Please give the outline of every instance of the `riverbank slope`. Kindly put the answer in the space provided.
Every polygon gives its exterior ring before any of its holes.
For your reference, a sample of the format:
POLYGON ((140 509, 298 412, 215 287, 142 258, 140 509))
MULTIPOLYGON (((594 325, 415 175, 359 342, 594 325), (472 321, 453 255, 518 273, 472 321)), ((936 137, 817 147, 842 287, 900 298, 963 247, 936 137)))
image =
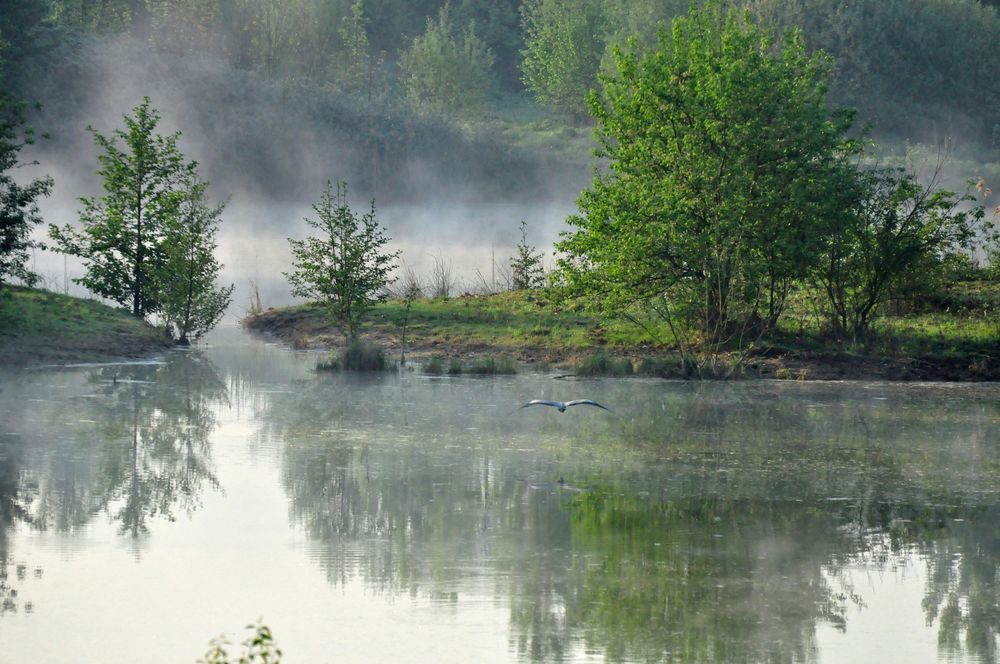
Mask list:
POLYGON ((121 310, 97 302, 42 290, 18 287, 9 287, 0 294, 0 365, 5 367, 38 364, 59 364, 113 359, 145 357, 170 348, 173 344, 163 336, 163 332, 121 310))

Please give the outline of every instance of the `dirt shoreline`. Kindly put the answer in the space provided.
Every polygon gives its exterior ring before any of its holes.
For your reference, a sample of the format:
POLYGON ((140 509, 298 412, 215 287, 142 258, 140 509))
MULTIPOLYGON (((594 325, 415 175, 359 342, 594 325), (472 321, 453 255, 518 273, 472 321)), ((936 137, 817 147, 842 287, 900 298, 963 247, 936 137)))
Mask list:
POLYGON ((23 339, 0 338, 0 367, 9 368, 28 368, 47 365, 64 365, 93 362, 107 362, 152 359, 173 347, 169 341, 144 336, 126 337, 117 334, 111 339, 99 337, 79 338, 52 337, 23 339))
MULTIPOLYGON (((743 377, 755 378, 801 380, 912 381, 1000 381, 1000 355, 971 363, 967 359, 936 357, 866 357, 843 352, 780 351, 776 349, 763 349, 749 357, 743 377)), ((411 332, 407 337, 406 358, 418 360, 436 355, 471 360, 490 355, 508 355, 522 363, 554 367, 569 371, 584 357, 599 350, 638 361, 642 357, 669 353, 669 349, 649 347, 624 348, 554 349, 541 346, 521 345, 514 347, 453 339, 447 340, 411 332)), ((241 323, 244 328, 255 335, 282 343, 294 348, 332 349, 344 345, 345 337, 330 326, 318 325, 313 318, 278 309, 247 317, 241 323)), ((398 334, 375 330, 362 335, 364 339, 382 346, 393 357, 400 357, 401 340, 398 334)), ((661 378, 689 378, 678 365, 675 371, 666 370, 661 378)))

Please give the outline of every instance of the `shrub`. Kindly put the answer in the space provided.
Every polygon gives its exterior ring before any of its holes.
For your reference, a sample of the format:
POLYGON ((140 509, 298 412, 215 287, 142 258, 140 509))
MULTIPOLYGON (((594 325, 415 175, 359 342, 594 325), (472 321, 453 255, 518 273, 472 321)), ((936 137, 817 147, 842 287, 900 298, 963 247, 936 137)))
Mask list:
POLYGON ((575 368, 575 374, 582 376, 624 376, 633 374, 633 367, 631 361, 627 358, 616 359, 603 352, 598 352, 585 357, 575 368))
POLYGON ((354 340, 346 348, 339 351, 328 362, 319 364, 317 369, 324 370, 371 371, 382 371, 389 368, 389 363, 382 348, 374 344, 359 340, 354 340))
POLYGON ((429 359, 423 366, 423 373, 431 375, 442 375, 444 372, 444 362, 442 358, 436 356, 429 359))

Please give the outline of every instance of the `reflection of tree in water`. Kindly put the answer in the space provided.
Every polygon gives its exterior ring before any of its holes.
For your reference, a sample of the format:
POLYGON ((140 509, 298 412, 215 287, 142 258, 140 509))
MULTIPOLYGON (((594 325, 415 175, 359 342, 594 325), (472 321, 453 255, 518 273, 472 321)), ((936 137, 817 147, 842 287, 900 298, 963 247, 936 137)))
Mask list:
MULTIPOLYGON (((745 501, 720 498, 682 499, 660 503, 610 492, 579 495, 571 505, 573 549, 586 551, 586 557, 575 556, 571 563, 580 570, 580 595, 568 610, 568 621, 580 627, 588 647, 602 647, 610 661, 678 661, 775 662, 808 661, 815 658, 814 628, 822 621, 843 627, 846 604, 851 598, 848 588, 831 587, 822 573, 833 557, 851 548, 850 540, 839 531, 836 516, 814 505, 779 501, 745 501)), ((546 653, 534 651, 531 657, 545 659, 546 653)))
MULTIPOLYGON (((210 362, 195 353, 172 353, 163 364, 145 364, 102 367, 88 379, 93 393, 78 399, 73 414, 92 426, 59 431, 39 462, 39 500, 32 518, 40 525, 66 531, 85 525, 98 512, 105 511, 119 524, 120 533, 137 536, 147 531, 149 519, 159 517, 174 520, 177 508, 189 513, 199 506, 200 494, 206 484, 214 489, 220 486, 212 468, 209 436, 217 422, 211 406, 226 398, 226 391, 210 362)), ((51 419, 64 418, 64 411, 51 412, 51 419)))
POLYGON ((610 403, 630 403, 629 416, 612 424, 600 419, 539 419, 537 428, 510 426, 508 413, 480 416, 454 393, 402 398, 383 382, 317 381, 273 400, 265 411, 264 434, 283 441, 283 472, 293 517, 318 545, 320 562, 334 584, 356 577, 385 592, 462 597, 464 576, 493 578, 511 607, 512 649, 525 659, 560 662, 582 649, 602 651, 609 661, 810 661, 817 658, 816 632, 820 624, 846 630, 847 608, 865 604, 843 571, 854 564, 885 570, 917 552, 938 568, 928 585, 927 616, 939 620, 943 652, 960 640, 973 655, 995 659, 998 541, 995 501, 982 493, 1000 476, 994 423, 998 407, 930 404, 928 399, 880 401, 862 393, 854 400, 840 388, 761 385, 750 395, 745 386, 707 386, 668 392, 624 386, 610 403), (929 505, 961 505, 944 519, 929 505), (552 482, 564 473, 568 484, 591 489, 581 493, 552 482), (406 420, 391 408, 414 401, 406 420), (467 427, 484 433, 471 444, 467 427), (977 438, 994 445, 970 445, 977 438))
POLYGON ((1000 511, 1000 507, 993 505, 987 508, 950 508, 931 518, 915 519, 906 524, 907 533, 923 531, 919 540, 919 551, 925 556, 928 570, 928 580, 923 606, 928 623, 938 620, 938 642, 941 653, 957 660, 964 655, 982 662, 1000 662, 996 644, 1000 631, 1000 511))
MULTIPOLYGON (((17 434, 3 432, 0 436, 0 615, 10 612, 16 612, 22 606, 19 595, 19 588, 29 573, 29 567, 24 561, 15 561, 8 540, 8 532, 18 522, 31 524, 30 509, 31 494, 22 487, 23 465, 23 442, 17 434)), ((30 571, 36 577, 41 575, 41 569, 37 567, 30 571)), ((23 607, 27 610, 31 610, 31 601, 25 601, 23 607)))

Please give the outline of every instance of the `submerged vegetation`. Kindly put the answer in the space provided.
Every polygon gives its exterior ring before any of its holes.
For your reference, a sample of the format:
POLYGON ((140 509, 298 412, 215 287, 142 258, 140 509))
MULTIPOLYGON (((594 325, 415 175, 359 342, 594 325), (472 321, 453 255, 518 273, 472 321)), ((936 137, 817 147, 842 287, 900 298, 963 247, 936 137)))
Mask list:
POLYGON ((358 339, 353 339, 348 346, 333 353, 328 361, 321 363, 317 366, 317 370, 340 370, 360 372, 373 372, 382 371, 391 368, 391 364, 387 358, 383 349, 378 345, 358 339))

